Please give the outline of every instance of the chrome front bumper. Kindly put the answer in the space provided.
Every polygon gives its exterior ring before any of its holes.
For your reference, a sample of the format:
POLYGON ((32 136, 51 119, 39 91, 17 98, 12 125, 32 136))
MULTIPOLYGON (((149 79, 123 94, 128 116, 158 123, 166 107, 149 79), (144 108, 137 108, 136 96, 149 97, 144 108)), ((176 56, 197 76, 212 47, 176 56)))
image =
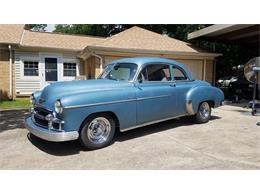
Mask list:
POLYGON ((67 141, 74 140, 78 139, 79 135, 77 131, 69 131, 71 132, 60 131, 62 132, 58 131, 51 130, 44 128, 40 127, 34 124, 31 117, 30 117, 26 119, 25 120, 25 125, 26 127, 29 131, 31 133, 37 137, 38 137, 45 140, 55 142, 67 141))

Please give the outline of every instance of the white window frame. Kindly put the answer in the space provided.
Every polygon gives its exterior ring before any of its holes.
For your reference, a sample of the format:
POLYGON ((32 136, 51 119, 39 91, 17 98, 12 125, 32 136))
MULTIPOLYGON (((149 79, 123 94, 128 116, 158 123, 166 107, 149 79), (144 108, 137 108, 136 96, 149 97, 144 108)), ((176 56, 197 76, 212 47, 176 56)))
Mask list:
POLYGON ((20 60, 20 73, 21 79, 25 79, 36 80, 38 81, 40 79, 41 71, 40 63, 39 58, 33 57, 21 57, 20 60), (29 61, 38 62, 38 76, 25 76, 24 73, 24 63, 25 61, 29 61))
MULTIPOLYGON (((78 75, 77 71, 78 73, 77 67, 77 63, 75 62, 70 62, 64 61, 63 64, 63 77, 71 77, 69 78, 78 76, 78 75), (64 73, 64 64, 66 63, 71 64, 75 64, 76 68, 75 71, 76 75, 74 76, 65 76, 64 73)), ((75 70, 73 69, 67 69, 70 70, 75 70)))
POLYGON ((23 74, 24 72, 23 76, 26 77, 38 77, 39 75, 39 62, 38 61, 34 61, 30 60, 30 61, 25 60, 24 62, 23 60, 23 74), (25 75, 25 69, 27 69, 37 70, 37 75, 25 75), (27 67, 25 68, 25 62, 29 63, 33 63, 32 66, 33 64, 33 68, 27 67), (37 65, 37 69, 36 67, 37 65))
POLYGON ((62 68, 62 72, 61 75, 62 73, 62 78, 65 80, 74 80, 78 75, 79 77, 79 61, 80 60, 76 59, 63 58, 62 66, 61 70, 62 68), (76 65, 76 74, 75 78, 74 76, 64 76, 64 63, 75 63, 76 65))

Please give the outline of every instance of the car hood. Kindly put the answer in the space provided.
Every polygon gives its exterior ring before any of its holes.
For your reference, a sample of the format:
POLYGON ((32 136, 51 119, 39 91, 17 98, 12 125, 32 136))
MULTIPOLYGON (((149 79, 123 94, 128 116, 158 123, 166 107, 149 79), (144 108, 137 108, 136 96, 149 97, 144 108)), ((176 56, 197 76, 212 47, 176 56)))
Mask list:
POLYGON ((56 100, 66 96, 67 95, 71 95, 81 93, 89 93, 97 91, 111 90, 121 88, 123 88, 130 84, 129 82, 104 79, 97 79, 95 80, 77 80, 71 81, 57 82, 49 85, 45 87, 42 91, 40 95, 37 99, 37 104, 43 106, 47 108, 53 108, 54 103, 56 100))

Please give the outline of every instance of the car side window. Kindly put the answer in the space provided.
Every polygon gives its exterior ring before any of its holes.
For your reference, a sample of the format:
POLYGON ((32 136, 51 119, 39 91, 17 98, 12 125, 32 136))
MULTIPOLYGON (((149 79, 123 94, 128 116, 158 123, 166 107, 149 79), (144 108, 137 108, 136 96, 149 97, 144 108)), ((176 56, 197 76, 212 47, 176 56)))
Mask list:
POLYGON ((169 65, 159 64, 151 64, 146 66, 145 66, 140 73, 138 77, 139 80, 146 81, 170 81, 171 79, 170 69, 169 65))
POLYGON ((183 70, 179 68, 174 66, 173 69, 174 80, 188 80, 187 76, 186 75, 183 70))

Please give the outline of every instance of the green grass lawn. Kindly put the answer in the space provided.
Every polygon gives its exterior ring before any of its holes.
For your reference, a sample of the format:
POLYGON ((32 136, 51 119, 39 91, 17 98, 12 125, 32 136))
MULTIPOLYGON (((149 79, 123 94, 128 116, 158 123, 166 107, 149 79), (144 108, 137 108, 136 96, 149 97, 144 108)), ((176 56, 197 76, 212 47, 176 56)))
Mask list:
POLYGON ((28 99, 17 99, 13 100, 8 101, 10 100, 8 100, 0 101, 0 109, 5 109, 20 108, 26 108, 30 107, 30 100, 28 99))

